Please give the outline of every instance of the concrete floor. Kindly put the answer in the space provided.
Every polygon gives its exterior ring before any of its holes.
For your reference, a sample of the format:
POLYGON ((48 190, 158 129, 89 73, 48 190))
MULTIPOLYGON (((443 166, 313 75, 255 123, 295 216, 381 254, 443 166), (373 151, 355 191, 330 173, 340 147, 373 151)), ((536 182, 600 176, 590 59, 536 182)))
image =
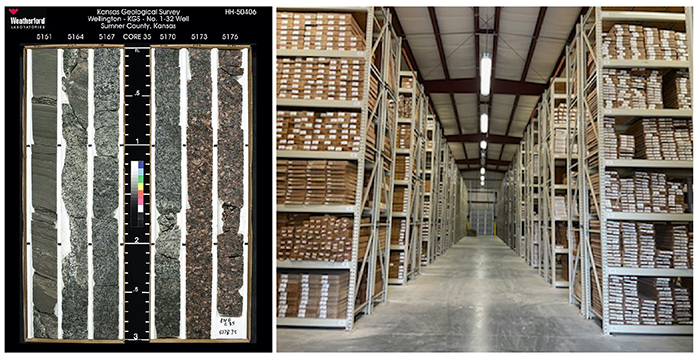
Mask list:
POLYGON ((568 304, 568 290, 552 288, 512 250, 496 237, 468 237, 463 239, 432 264, 422 269, 422 274, 404 286, 389 286, 389 303, 379 304, 373 314, 359 318, 352 331, 321 329, 278 328, 277 333, 277 351, 282 352, 319 351, 323 352, 342 351, 450 351, 499 352, 606 351, 693 351, 692 337, 654 336, 604 336, 598 323, 579 316, 577 307, 568 304))

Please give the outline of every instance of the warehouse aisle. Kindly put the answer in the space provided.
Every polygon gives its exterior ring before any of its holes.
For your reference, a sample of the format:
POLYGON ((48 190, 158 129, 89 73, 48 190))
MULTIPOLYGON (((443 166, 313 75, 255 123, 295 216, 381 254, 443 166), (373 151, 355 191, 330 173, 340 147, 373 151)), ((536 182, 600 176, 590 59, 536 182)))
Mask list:
POLYGON ((339 330, 282 328, 277 329, 277 348, 278 352, 299 351, 557 351, 692 351, 692 337, 648 336, 603 336, 599 325, 580 316, 576 307, 568 304, 566 289, 552 289, 509 248, 498 237, 466 237, 430 266, 423 269, 422 274, 405 286, 390 286, 389 303, 380 305, 374 314, 360 318, 351 332, 339 330))

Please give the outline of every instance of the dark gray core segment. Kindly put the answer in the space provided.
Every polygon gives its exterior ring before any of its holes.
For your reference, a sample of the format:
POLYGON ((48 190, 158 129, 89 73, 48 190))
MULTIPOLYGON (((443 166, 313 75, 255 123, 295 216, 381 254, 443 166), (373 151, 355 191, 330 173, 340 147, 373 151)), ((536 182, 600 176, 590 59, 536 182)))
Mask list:
POLYGON ((119 223, 114 215, 119 205, 119 128, 120 80, 121 50, 117 48, 95 48, 94 69, 95 113, 94 117, 95 131, 95 148, 92 205, 92 238, 93 248, 92 252, 93 278, 95 282, 93 301, 94 335, 95 339, 119 339, 119 251, 119 223))
POLYGON ((180 119, 180 77, 179 50, 158 48, 155 52, 155 64, 154 71, 156 115, 155 186, 155 202, 158 213, 159 232, 156 239, 155 258, 155 318, 156 334, 158 338, 178 337, 180 333, 180 252, 181 230, 177 224, 177 216, 181 210, 181 153, 182 149, 180 119))
POLYGON ((64 75, 62 79, 63 89, 68 96, 68 104, 62 104, 62 135, 65 141, 65 158, 61 174, 61 194, 67 213, 70 233, 69 242, 61 244, 70 247, 68 255, 62 258, 62 277, 63 281, 62 298, 62 321, 63 339, 87 339, 88 295, 88 282, 87 199, 88 192, 87 183, 88 161, 87 157, 88 97, 88 49, 67 49, 63 51, 64 75))
POLYGON ((93 294, 94 339, 118 339, 119 319, 119 303, 120 299, 119 288, 119 238, 118 221, 114 217, 119 205, 119 141, 120 70, 122 51, 117 48, 95 48, 94 53, 94 108, 95 148, 96 154, 94 158, 92 239, 93 243, 93 279, 95 284, 93 294))
POLYGON ((35 338, 58 339, 58 322, 55 310, 58 295, 57 284, 58 260, 56 223, 57 219, 57 146, 58 142, 57 131, 57 119, 58 51, 54 49, 34 49, 32 53, 32 68, 27 70, 32 72, 32 132, 33 144, 31 144, 32 160, 31 166, 32 206, 34 210, 30 221, 31 230, 32 260, 34 270, 32 286, 33 298, 33 329, 35 338))

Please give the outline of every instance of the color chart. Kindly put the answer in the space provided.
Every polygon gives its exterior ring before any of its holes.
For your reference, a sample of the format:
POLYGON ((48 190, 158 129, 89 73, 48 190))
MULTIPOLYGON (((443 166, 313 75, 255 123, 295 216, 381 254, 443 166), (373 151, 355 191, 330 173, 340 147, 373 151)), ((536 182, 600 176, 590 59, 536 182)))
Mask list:
POLYGON ((130 179, 131 183, 130 209, 132 226, 137 227, 143 227, 144 223, 144 161, 131 161, 131 174, 130 179))

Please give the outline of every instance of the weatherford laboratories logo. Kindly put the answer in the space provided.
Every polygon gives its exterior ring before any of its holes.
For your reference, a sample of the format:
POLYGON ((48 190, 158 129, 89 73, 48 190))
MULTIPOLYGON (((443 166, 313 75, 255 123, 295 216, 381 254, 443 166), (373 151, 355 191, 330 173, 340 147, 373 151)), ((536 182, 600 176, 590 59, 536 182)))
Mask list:
POLYGON ((46 17, 21 17, 17 15, 19 13, 19 9, 15 8, 10 8, 8 10, 12 16, 10 16, 10 29, 16 29, 14 30, 23 29, 30 29, 32 30, 45 29, 46 21, 46 17))

